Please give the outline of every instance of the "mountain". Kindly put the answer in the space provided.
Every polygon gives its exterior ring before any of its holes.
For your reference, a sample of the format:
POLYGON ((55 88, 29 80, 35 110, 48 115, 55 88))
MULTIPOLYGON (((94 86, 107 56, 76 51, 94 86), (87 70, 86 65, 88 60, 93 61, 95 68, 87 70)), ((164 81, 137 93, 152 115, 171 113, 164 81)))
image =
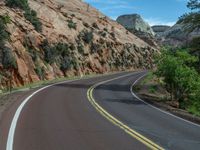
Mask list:
POLYGON ((128 15, 124 15, 120 16, 117 18, 117 22, 123 26, 132 33, 140 38, 146 42, 150 45, 155 47, 158 45, 155 43, 154 36, 155 34, 153 30, 148 23, 144 21, 140 15, 136 14, 132 14, 128 15))
POLYGON ((170 26, 164 25, 155 25, 151 27, 158 38, 160 36, 166 31, 170 28, 170 26))
POLYGON ((31 82, 35 82, 41 80, 49 80, 60 77, 67 76, 80 75, 94 73, 102 73, 112 71, 120 71, 118 70, 153 68, 152 60, 153 54, 159 51, 129 32, 122 26, 101 13, 94 8, 80 0, 29 0, 28 3, 19 7, 19 1, 15 0, 16 3, 5 4, 5 2, 0 2, 0 14, 1 18, 0 22, 5 29, 6 33, 10 37, 0 40, 3 44, 0 48, 1 52, 0 57, 0 64, 1 84, 2 88, 7 86, 11 77, 12 86, 20 86, 31 82))
POLYGON ((198 37, 200 36, 200 28, 195 28, 195 30, 192 26, 192 24, 188 23, 178 22, 173 26, 169 28, 157 36, 157 38, 160 44, 165 45, 173 46, 174 47, 178 47, 186 45, 191 42, 193 38, 198 37))

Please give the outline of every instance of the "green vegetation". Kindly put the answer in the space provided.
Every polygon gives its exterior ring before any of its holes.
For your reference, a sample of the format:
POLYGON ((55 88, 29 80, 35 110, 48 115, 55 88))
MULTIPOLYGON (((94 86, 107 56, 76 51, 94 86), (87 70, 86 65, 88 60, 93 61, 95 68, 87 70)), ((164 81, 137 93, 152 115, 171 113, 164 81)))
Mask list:
POLYGON ((76 60, 71 53, 70 49, 71 51, 72 49, 70 48, 74 46, 75 45, 68 46, 68 44, 64 43, 58 43, 54 45, 50 45, 47 40, 44 40, 42 44, 41 45, 41 49, 45 50, 44 51, 44 59, 47 63, 51 64, 56 63, 59 67, 60 65, 60 69, 64 72, 73 68, 77 68, 76 60))
POLYGON ((39 76, 40 80, 44 80, 45 76, 45 72, 44 67, 40 67, 38 64, 35 69, 36 74, 39 76))
POLYGON ((84 46, 81 42, 77 42, 78 44, 77 48, 79 53, 82 54, 84 53, 84 46))
POLYGON ((93 28, 98 29, 99 29, 99 28, 97 24, 97 23, 94 22, 92 25, 93 28))
POLYGON ((7 6, 13 8, 19 8, 23 10, 24 10, 24 17, 29 21, 30 21, 35 28, 36 31, 41 32, 42 30, 42 24, 37 17, 37 15, 36 11, 32 10, 31 9, 28 4, 28 0, 7 0, 5 1, 6 5, 7 6))
POLYGON ((25 10, 25 11, 24 15, 27 20, 30 21, 35 28, 36 31, 41 32, 42 30, 42 24, 37 17, 37 15, 36 11, 29 9, 25 10))
POLYGON ((161 55, 157 57, 157 58, 156 62, 158 67, 157 68, 156 75, 161 78, 162 78, 165 84, 166 88, 169 93, 171 93, 171 100, 175 100, 175 101, 179 102, 179 104, 180 108, 190 110, 190 112, 199 115, 200 111, 200 98, 199 100, 200 94, 200 77, 197 71, 194 67, 194 65, 198 60, 198 58, 189 54, 187 51, 183 50, 177 50, 173 51, 169 49, 164 49, 161 55))
POLYGON ((90 45, 91 49, 90 47, 92 53, 96 53, 101 49, 101 45, 97 44, 98 43, 91 42, 91 47, 90 45))
POLYGON ((193 27, 192 25, 192 30, 194 30, 196 28, 200 27, 200 1, 198 0, 189 0, 188 4, 187 5, 188 8, 192 10, 192 12, 185 14, 179 18, 178 24, 179 23, 192 23, 193 27))
POLYGON ((9 36, 9 34, 6 30, 6 25, 7 23, 4 18, 6 18, 4 16, 0 16, 0 48, 3 48, 5 44, 5 41, 8 40, 9 36))
POLYGON ((92 42, 93 38, 93 32, 92 31, 82 30, 84 31, 80 32, 79 37, 81 39, 86 43, 89 44, 92 42))
POLYGON ((6 0, 6 6, 14 8, 19 8, 23 10, 27 9, 29 7, 28 2, 28 0, 6 0))
POLYGON ((71 30, 72 29, 76 30, 77 26, 77 24, 72 21, 74 20, 68 20, 68 26, 71 30))
POLYGON ((5 42, 9 39, 9 34, 6 30, 6 24, 10 22, 10 20, 9 16, 5 15, 7 16, 0 16, 0 45, 2 60, 2 62, 1 62, 5 70, 6 69, 13 69, 17 68, 15 57, 13 55, 11 49, 5 46, 5 42))
POLYGON ((4 69, 16 69, 17 67, 16 60, 12 53, 11 49, 7 48, 9 47, 4 47, 3 51, 2 52, 3 55, 2 62, 4 69))
POLYGON ((72 58, 65 56, 66 57, 62 58, 62 61, 60 69, 64 72, 73 68, 73 67, 76 68, 77 68, 77 66, 76 61, 72 58))

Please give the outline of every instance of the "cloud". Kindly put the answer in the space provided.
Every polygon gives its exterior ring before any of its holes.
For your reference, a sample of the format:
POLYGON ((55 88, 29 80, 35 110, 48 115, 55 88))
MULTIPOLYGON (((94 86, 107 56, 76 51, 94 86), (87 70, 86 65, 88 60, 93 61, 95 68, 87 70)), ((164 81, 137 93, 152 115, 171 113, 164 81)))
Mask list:
POLYGON ((156 25, 164 25, 173 26, 176 22, 171 21, 173 22, 171 22, 156 18, 145 18, 147 19, 143 19, 151 26, 156 25))

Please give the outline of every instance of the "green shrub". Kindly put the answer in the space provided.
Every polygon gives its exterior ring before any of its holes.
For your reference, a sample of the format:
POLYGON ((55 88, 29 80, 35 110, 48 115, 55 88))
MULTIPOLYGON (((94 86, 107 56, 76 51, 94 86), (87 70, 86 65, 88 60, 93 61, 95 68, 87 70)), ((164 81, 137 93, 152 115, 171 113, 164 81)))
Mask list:
POLYGON ((157 65, 157 69, 156 74, 158 77, 162 77, 166 85, 166 89, 171 93, 171 100, 177 100, 182 108, 186 109, 188 105, 189 106, 193 106, 194 102, 196 103, 196 98, 198 98, 198 94, 200 90, 198 90, 200 85, 200 77, 197 71, 194 69, 193 64, 199 60, 196 57, 192 56, 188 53, 184 51, 179 51, 179 50, 171 52, 169 50, 167 51, 163 51, 161 56, 158 57, 157 65), (190 101, 187 100, 190 99, 190 101))
POLYGON ((76 31, 77 25, 77 24, 72 21, 74 20, 68 20, 68 27, 71 29, 75 29, 76 31))
POLYGON ((14 8, 19 8, 23 10, 25 10, 29 8, 28 1, 29 0, 5 0, 6 6, 14 8))
POLYGON ((96 24, 98 23, 93 23, 92 26, 93 27, 97 29, 99 29, 98 25, 96 24))
POLYGON ((44 67, 36 66, 35 71, 38 76, 39 76, 40 80, 44 80, 45 76, 45 71, 44 67))
POLYGON ((3 16, 0 16, 1 19, 3 20, 4 24, 8 24, 11 23, 11 19, 10 16, 8 16, 7 14, 3 16))
POLYGON ((68 44, 64 43, 59 43, 54 46, 55 47, 56 55, 61 55, 63 57, 67 55, 69 55, 69 53, 70 53, 68 44))
POLYGON ((72 42, 69 47, 71 51, 72 50, 75 50, 76 48, 74 44, 72 42))
POLYGON ((72 68, 73 66, 71 59, 69 57, 65 56, 62 60, 62 61, 60 69, 64 72, 72 68))
POLYGON ((90 27, 88 23, 84 22, 83 21, 83 25, 87 28, 89 28, 90 27))
POLYGON ((90 44, 92 42, 93 38, 93 33, 91 30, 90 32, 86 30, 83 30, 79 35, 79 36, 85 43, 90 44))
POLYGON ((51 64, 55 62, 56 56, 56 52, 54 48, 55 47, 51 47, 47 40, 44 40, 42 44, 39 46, 41 46, 41 50, 42 48, 44 52, 44 59, 46 62, 51 64))
POLYGON ((153 86, 155 85, 149 87, 149 92, 155 94, 157 90, 157 86, 153 86))
POLYGON ((4 69, 16 69, 17 67, 16 60, 12 53, 12 52, 8 47, 5 47, 2 49, 2 53, 3 57, 2 58, 2 62, 4 69))
POLYGON ((82 54, 84 53, 84 47, 82 43, 80 42, 78 42, 78 44, 77 48, 79 53, 82 54))
POLYGON ((106 28, 102 29, 106 32, 108 32, 108 29, 106 28))
POLYGON ((27 9, 24 14, 25 18, 32 23, 32 24, 35 28, 36 31, 41 32, 42 30, 42 24, 38 18, 37 19, 37 15, 36 11, 29 9, 27 9))
POLYGON ((99 49, 100 51, 101 46, 100 45, 93 42, 91 42, 91 48, 90 48, 92 53, 97 53, 98 51, 99 49))
POLYGON ((31 48, 28 48, 28 51, 33 61, 36 62, 38 58, 38 53, 36 52, 37 51, 31 48))
POLYGON ((99 31, 99 33, 102 37, 106 37, 107 33, 103 31, 99 31))
POLYGON ((9 35, 9 34, 6 30, 6 24, 5 20, 3 16, 0 16, 0 47, 1 49, 4 45, 4 43, 7 39, 8 41, 9 35))
POLYGON ((42 24, 37 17, 37 15, 36 11, 30 9, 32 8, 29 7, 28 0, 7 0, 5 1, 7 6, 13 8, 19 8, 23 10, 24 10, 24 17, 29 21, 30 21, 35 28, 36 31, 41 32, 42 30, 42 24))

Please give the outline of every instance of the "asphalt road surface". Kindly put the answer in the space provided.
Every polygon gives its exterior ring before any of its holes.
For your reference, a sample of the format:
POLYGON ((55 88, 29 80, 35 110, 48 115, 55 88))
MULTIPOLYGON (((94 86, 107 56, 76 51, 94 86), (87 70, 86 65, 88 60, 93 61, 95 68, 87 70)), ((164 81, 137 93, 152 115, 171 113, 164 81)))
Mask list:
POLYGON ((115 74, 57 84, 46 88, 33 94, 27 99, 25 97, 17 102, 4 113, 0 125, 0 150, 135 150, 158 149, 183 150, 200 150, 200 126, 196 125, 163 112, 137 99, 130 91, 130 87, 135 81, 143 76, 146 72, 124 72, 115 74))

